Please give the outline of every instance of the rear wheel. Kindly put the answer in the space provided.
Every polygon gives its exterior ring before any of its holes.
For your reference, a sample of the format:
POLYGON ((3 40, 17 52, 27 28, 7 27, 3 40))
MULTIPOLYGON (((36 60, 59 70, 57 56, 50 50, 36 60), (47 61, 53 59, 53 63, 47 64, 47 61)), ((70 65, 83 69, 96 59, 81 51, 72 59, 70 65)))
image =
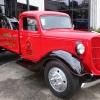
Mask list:
POLYGON ((61 99, 69 98, 75 93, 79 86, 79 78, 73 75, 66 67, 65 65, 60 62, 55 60, 49 62, 48 63, 45 68, 44 73, 46 82, 48 86, 55 96, 56 95, 58 97, 63 98, 61 99))

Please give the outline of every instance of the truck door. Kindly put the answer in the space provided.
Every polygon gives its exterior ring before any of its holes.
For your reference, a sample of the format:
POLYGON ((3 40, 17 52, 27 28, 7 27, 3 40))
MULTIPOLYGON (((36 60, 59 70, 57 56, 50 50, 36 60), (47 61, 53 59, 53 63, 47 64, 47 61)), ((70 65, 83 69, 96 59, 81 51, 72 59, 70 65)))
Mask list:
POLYGON ((18 30, 15 30, 11 28, 11 22, 7 20, 6 16, 0 16, 0 46, 1 46, 6 49, 14 52, 19 54, 20 53, 19 46, 19 37, 18 30))
POLYGON ((41 56, 40 51, 41 51, 40 46, 40 31, 38 27, 37 19, 34 17, 28 16, 30 17, 22 17, 20 20, 20 24, 21 22, 20 27, 20 39, 21 49, 22 57, 26 59, 31 60, 38 61, 40 58, 40 54, 41 56))

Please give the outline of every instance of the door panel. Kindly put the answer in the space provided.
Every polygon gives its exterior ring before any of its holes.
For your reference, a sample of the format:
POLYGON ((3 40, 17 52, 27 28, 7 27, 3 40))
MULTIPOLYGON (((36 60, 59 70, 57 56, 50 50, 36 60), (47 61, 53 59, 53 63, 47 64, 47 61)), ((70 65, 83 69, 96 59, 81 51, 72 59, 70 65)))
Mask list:
POLYGON ((22 57, 27 59, 30 60, 38 61, 40 58, 40 34, 37 33, 39 32, 31 31, 20 31, 20 39, 21 49, 22 57))
POLYGON ((35 17, 28 16, 26 17, 27 16, 23 17, 20 21, 22 22, 19 22, 23 24, 20 25, 20 39, 21 49, 22 57, 26 59, 31 60, 38 61, 39 60, 41 56, 40 41, 40 32, 38 28, 37 21, 35 17))

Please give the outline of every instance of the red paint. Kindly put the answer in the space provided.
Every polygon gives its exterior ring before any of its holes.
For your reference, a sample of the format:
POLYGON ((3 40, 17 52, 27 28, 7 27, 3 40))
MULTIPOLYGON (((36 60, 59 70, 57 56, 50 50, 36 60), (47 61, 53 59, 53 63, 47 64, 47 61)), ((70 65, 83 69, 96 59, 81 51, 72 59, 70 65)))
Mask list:
POLYGON ((19 43, 19 32, 16 30, 12 30, 4 28, 0 28, 0 46, 2 46, 2 47, 14 52, 18 54, 20 54, 19 43))
POLYGON ((19 31, 8 29, 0 28, 0 46, 7 49, 8 50, 12 51, 18 54, 21 54, 23 58, 30 60, 37 61, 38 61, 45 55, 50 52, 54 50, 64 50, 74 55, 77 55, 75 50, 76 46, 76 42, 78 41, 82 42, 85 46, 86 50, 84 54, 79 57, 83 59, 82 63, 87 71, 87 73, 93 73, 94 75, 98 75, 100 76, 100 39, 100 35, 96 34, 98 33, 94 33, 83 31, 78 31, 71 29, 61 29, 47 30, 43 30, 40 23, 39 17, 42 15, 63 15, 69 17, 69 15, 58 12, 56 14, 56 12, 38 11, 29 11, 21 14, 19 18, 19 31), (30 17, 35 17, 37 20, 38 27, 38 31, 31 31, 23 30, 22 22, 22 18, 27 16, 30 17), (12 35, 10 36, 14 38, 1 37, 4 33, 8 33, 12 35), (10 43, 15 46, 9 46, 11 45, 3 42, 5 41, 10 42, 10 43))

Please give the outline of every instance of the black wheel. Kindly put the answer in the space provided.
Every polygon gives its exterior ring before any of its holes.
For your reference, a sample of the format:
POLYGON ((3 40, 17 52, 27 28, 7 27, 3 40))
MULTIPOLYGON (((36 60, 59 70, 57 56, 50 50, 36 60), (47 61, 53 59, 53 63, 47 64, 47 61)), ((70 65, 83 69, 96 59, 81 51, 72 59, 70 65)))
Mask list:
POLYGON ((58 97, 63 99, 70 98, 76 91, 77 90, 79 89, 79 77, 76 76, 71 73, 66 67, 65 65, 60 62, 55 60, 48 62, 45 68, 44 73, 45 79, 48 86, 55 96, 56 95, 58 97))

